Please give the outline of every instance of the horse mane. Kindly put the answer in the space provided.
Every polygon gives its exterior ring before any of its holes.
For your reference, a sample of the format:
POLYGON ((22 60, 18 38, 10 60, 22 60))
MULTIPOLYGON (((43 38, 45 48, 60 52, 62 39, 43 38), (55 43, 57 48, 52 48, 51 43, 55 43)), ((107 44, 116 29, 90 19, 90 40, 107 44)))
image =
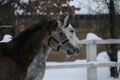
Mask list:
MULTIPOLYGON (((23 31, 22 33, 19 34, 17 37, 15 37, 12 41, 14 43, 18 45, 22 45, 25 44, 27 40, 29 39, 29 37, 31 37, 32 34, 34 34, 38 29, 41 30, 41 32, 45 33, 44 32, 47 32, 47 30, 49 30, 50 27, 52 27, 53 22, 55 22, 55 20, 49 20, 50 19, 42 18, 42 19, 41 18, 39 22, 33 25, 34 25, 23 31), (43 29, 42 29, 43 27, 46 27, 46 31, 42 31, 43 29), (45 25, 45 26, 44 25, 45 25), (40 29, 41 28, 41 29, 40 29)), ((54 26, 53 27, 54 27, 54 26)))
POLYGON ((16 43, 14 44, 19 44, 20 45, 25 44, 27 40, 30 36, 31 35, 38 29, 42 27, 41 24, 42 26, 42 22, 38 22, 40 23, 35 24, 27 29, 25 30, 12 40, 12 42, 16 43))

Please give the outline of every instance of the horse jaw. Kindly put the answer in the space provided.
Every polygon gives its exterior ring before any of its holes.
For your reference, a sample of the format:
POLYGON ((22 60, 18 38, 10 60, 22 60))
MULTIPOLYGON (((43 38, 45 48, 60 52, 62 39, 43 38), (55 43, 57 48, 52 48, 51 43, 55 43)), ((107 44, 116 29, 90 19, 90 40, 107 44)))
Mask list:
MULTIPOLYGON (((75 32, 71 33, 70 30, 71 30, 75 31, 70 23, 68 26, 69 27, 63 28, 63 32, 64 31, 66 35, 69 40, 69 42, 74 48, 73 52, 72 50, 73 54, 76 53, 80 53, 82 49, 82 44, 81 46, 80 41, 76 35, 75 32)), ((71 50, 67 51, 71 53, 71 50)))

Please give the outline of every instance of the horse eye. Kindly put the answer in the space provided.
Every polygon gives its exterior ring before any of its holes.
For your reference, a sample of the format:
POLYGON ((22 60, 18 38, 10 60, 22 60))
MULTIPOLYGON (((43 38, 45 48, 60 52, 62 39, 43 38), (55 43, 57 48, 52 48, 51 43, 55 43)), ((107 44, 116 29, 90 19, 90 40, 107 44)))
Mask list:
POLYGON ((63 33, 61 32, 58 34, 63 35, 63 33))
POLYGON ((70 30, 71 33, 75 32, 73 31, 75 30, 70 30))

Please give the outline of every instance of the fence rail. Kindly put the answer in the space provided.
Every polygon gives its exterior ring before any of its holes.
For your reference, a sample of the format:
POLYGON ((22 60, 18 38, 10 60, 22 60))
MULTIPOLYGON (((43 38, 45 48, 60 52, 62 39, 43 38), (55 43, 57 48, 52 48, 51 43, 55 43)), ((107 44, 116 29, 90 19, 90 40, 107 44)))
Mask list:
POLYGON ((86 44, 84 45, 91 44, 120 44, 120 39, 107 39, 105 40, 82 40, 81 39, 80 44, 86 44))
POLYGON ((100 63, 96 61, 97 51, 97 45, 99 44, 103 45, 101 44, 120 44, 120 39, 108 39, 104 40, 82 40, 81 39, 80 44, 86 45, 86 52, 87 62, 83 64, 78 64, 64 65, 59 65, 47 66, 47 69, 54 69, 69 68, 74 68, 87 67, 87 76, 88 80, 97 80, 97 67, 109 67, 116 66, 120 66, 120 63, 114 62, 108 62, 100 63))
POLYGON ((81 64, 76 64, 62 65, 52 65, 46 66, 46 69, 60 69, 71 68, 75 68, 88 67, 109 67, 116 66, 120 66, 120 63, 112 62, 106 63, 108 62, 104 63, 93 62, 90 62, 81 64))

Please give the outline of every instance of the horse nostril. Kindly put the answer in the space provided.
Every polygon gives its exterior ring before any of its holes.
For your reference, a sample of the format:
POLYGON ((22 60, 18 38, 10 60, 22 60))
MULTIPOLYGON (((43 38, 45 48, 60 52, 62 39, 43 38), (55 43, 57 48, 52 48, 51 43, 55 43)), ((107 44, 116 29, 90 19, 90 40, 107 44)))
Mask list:
POLYGON ((80 49, 76 48, 75 49, 75 53, 77 53, 77 54, 81 52, 81 47, 80 49))
POLYGON ((67 50, 67 54, 69 55, 73 55, 75 53, 71 50, 67 50))

